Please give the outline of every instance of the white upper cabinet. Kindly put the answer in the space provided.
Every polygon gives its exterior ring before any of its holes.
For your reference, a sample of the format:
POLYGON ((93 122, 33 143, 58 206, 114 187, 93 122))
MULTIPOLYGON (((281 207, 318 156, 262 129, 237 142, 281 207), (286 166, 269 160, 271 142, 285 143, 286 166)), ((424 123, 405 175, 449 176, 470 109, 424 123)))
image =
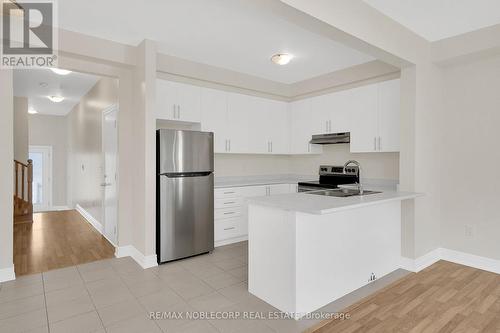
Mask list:
POLYGON ((227 103, 227 95, 225 92, 213 89, 202 88, 201 93, 201 127, 202 131, 213 132, 214 134, 214 153, 224 153, 228 152, 228 144, 227 140, 229 135, 227 103))
POLYGON ((378 150, 384 152, 398 152, 400 149, 400 79, 395 80, 386 81, 379 84, 378 124, 379 134, 377 145, 378 150))
POLYGON ((266 152, 273 154, 289 154, 290 150, 289 133, 289 117, 287 103, 279 101, 262 99, 264 107, 264 112, 259 114, 260 117, 259 122, 261 126, 264 125, 263 132, 267 139, 266 144, 266 152))
POLYGON ((357 101, 353 110, 354 120, 351 132, 351 143, 350 148, 351 152, 399 152, 400 142, 400 80, 396 79, 358 88, 356 88, 356 98, 352 101, 357 101))
POLYGON ((184 84, 160 79, 156 79, 156 115, 157 119, 191 122, 201 122, 201 88, 196 86, 184 84))
POLYGON ((352 90, 352 99, 349 110, 351 114, 352 120, 350 144, 350 152, 374 152, 377 148, 378 126, 378 116, 377 112, 378 94, 378 89, 377 85, 369 85, 353 89, 352 90))
POLYGON ((290 154, 318 154, 322 152, 322 145, 313 145, 309 143, 314 133, 314 124, 316 120, 312 118, 311 103, 311 99, 304 99, 290 103, 289 107, 290 125, 290 131, 289 135, 290 139, 290 154))
POLYGON ((176 121, 201 123, 201 130, 214 132, 214 152, 219 153, 285 154, 317 154, 323 151, 323 146, 308 144, 313 134, 351 132, 350 151, 355 153, 368 152, 399 152, 400 128, 400 84, 399 79, 360 87, 288 103, 275 100, 205 88, 157 79, 156 118, 176 121))
POLYGON ((310 101, 310 107, 311 111, 310 113, 312 129, 312 134, 320 134, 331 133, 330 128, 332 107, 331 102, 332 98, 331 93, 327 95, 323 95, 311 98, 310 101))

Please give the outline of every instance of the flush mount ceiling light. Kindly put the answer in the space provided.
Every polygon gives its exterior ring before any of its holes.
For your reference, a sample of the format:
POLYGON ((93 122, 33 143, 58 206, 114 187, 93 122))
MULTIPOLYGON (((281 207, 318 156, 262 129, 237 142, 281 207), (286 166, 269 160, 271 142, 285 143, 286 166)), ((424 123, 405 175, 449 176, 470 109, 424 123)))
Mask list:
POLYGON ((67 75, 71 73, 71 71, 57 68, 51 68, 51 70, 55 73, 59 75, 67 75))
POLYGON ((55 103, 59 103, 63 101, 64 99, 65 98, 61 96, 57 96, 53 95, 55 96, 47 96, 51 101, 55 103))
POLYGON ((281 65, 285 65, 289 63, 292 58, 293 60, 293 55, 285 53, 280 53, 276 54, 271 57, 271 61, 276 64, 281 65))
POLYGON ((29 108, 28 111, 29 114, 37 114, 38 113, 35 109, 31 108, 29 108))

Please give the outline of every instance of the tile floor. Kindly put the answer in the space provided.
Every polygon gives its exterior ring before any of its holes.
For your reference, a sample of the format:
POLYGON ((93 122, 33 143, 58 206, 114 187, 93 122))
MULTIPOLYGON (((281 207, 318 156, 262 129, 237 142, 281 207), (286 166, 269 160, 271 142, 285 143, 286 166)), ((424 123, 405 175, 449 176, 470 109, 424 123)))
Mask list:
MULTIPOLYGON (((217 248, 210 254, 195 257, 144 270, 130 258, 108 259, 32 275, 23 276, 14 281, 0 284, 0 332, 121 332, 238 332, 301 332, 318 322, 311 320, 296 321, 289 319, 273 320, 269 319, 249 320, 238 319, 222 320, 165 319, 150 320, 149 312, 179 312, 183 314, 196 311, 223 311, 234 312, 253 311, 266 314, 277 309, 247 292, 247 242, 217 248)), ((323 309, 332 312, 338 311, 353 301, 346 300, 323 309)))

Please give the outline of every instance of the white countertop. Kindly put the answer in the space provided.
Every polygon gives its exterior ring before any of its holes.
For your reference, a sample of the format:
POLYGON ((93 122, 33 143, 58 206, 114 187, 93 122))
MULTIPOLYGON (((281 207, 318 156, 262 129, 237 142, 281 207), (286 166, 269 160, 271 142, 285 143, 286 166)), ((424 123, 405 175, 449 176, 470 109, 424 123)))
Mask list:
POLYGON ((244 176, 216 177, 214 187, 219 188, 247 186, 269 185, 276 184, 295 184, 302 181, 318 181, 318 176, 293 175, 285 174, 283 175, 253 176, 244 176))
POLYGON ((392 201, 398 201, 416 198, 424 194, 409 192, 386 191, 381 193, 364 195, 365 196, 354 196, 341 198, 302 193, 298 193, 259 197, 248 198, 249 204, 254 204, 277 208, 285 210, 301 212, 312 214, 326 214, 333 213, 338 211, 356 208, 392 201))

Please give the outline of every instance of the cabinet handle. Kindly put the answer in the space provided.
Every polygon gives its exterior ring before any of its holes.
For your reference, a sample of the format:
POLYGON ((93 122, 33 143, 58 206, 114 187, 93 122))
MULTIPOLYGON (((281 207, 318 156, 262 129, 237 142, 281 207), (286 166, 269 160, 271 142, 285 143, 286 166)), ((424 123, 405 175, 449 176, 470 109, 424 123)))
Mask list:
POLYGON ((228 228, 224 228, 224 230, 232 230, 236 228, 234 227, 230 227, 228 228))
POLYGON ((236 193, 233 191, 229 191, 231 192, 224 192, 224 194, 232 194, 236 193))
POLYGON ((229 201, 231 202, 224 202, 224 204, 232 204, 236 203, 233 201, 229 201))
POLYGON ((173 118, 176 119, 176 104, 173 104, 173 118))
POLYGON ((325 121, 326 132, 328 133, 329 132, 328 127, 328 121, 325 121))
POLYGON ((177 105, 177 119, 180 119, 180 105, 177 105))
POLYGON ((272 154, 273 150, 273 143, 271 140, 270 145, 270 151, 272 154))
POLYGON ((235 214, 235 212, 226 212, 222 214, 227 215, 235 214))
POLYGON ((267 147, 267 151, 269 154, 270 150, 270 143, 268 140, 267 147))
POLYGON ((328 124, 329 128, 329 132, 332 132, 331 125, 331 120, 328 121, 329 126, 328 124))
POLYGON ((380 152, 381 148, 381 138, 379 135, 378 140, 378 149, 380 152))
POLYGON ((231 140, 230 139, 228 140, 229 144, 229 153, 231 150, 231 140))
POLYGON ((229 140, 225 139, 225 150, 227 153, 228 149, 228 141, 229 140))
POLYGON ((377 149, 377 139, 378 138, 374 137, 374 151, 378 150, 377 149))
POLYGON ((311 144, 308 143, 308 152, 312 151, 311 150, 311 144))

